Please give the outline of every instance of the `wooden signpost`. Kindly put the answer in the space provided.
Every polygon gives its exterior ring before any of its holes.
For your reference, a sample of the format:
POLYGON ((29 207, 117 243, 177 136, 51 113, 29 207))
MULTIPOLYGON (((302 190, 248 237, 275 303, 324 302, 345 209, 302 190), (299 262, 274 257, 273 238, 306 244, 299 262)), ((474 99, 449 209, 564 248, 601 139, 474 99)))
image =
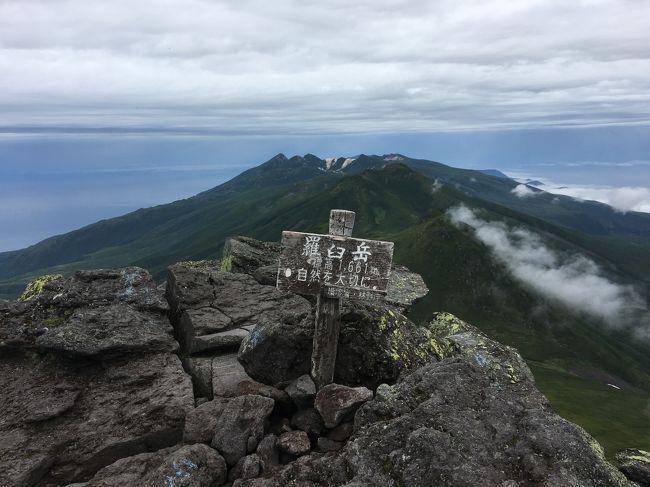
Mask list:
POLYGON ((319 389, 333 381, 340 324, 339 318, 340 300, 344 298, 372 301, 381 301, 386 294, 392 261, 393 243, 373 240, 351 238, 356 213, 345 210, 330 210, 329 235, 285 231, 282 235, 282 250, 278 267, 277 286, 279 290, 309 295, 317 295, 317 310, 313 343, 311 376, 319 389))

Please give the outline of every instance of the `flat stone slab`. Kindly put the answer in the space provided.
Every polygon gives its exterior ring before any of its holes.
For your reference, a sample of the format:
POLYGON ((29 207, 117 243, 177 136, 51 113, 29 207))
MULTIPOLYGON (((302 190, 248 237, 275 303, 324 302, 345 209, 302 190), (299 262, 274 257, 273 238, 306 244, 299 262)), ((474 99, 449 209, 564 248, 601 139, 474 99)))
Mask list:
POLYGON ((49 328, 35 339, 35 347, 41 350, 83 356, 112 355, 142 352, 150 353, 159 352, 176 352, 179 346, 172 336, 172 328, 165 316, 137 310, 130 306, 120 303, 107 306, 82 308, 78 309, 61 325, 49 328))
POLYGON ((238 394, 238 385, 244 381, 252 381, 251 377, 247 375, 244 369, 237 359, 237 353, 234 353, 213 358, 212 365, 212 375, 213 395, 216 397, 231 397, 238 394))
POLYGON ((227 467, 225 461, 214 449, 202 444, 194 444, 163 449, 152 453, 146 453, 122 459, 98 472, 84 487, 171 486, 182 487, 210 487, 223 484, 226 480, 227 467))
POLYGON ((427 295, 429 290, 423 279, 419 274, 412 272, 406 267, 393 264, 388 285, 386 300, 388 303, 405 309, 412 305, 415 301, 427 295))
POLYGON ((64 485, 85 480, 101 468, 123 457, 174 445, 181 439, 186 413, 193 409, 194 401, 191 379, 183 370, 179 358, 172 354, 156 354, 105 361, 69 360, 52 355, 42 356, 14 352, 0 354, 0 412, 0 485, 35 485, 64 485))
POLYGON ((197 336, 193 338, 191 353, 198 353, 210 351, 236 351, 239 347, 243 339, 249 335, 249 330, 245 328, 238 328, 209 335, 197 336))
POLYGON ((27 350, 41 352, 52 352, 67 356, 95 357, 102 359, 112 356, 147 353, 174 352, 178 349, 167 315, 168 305, 162 300, 162 294, 147 271, 132 267, 114 270, 80 271, 70 278, 60 278, 44 283, 42 289, 23 302, 6 302, 0 315, 0 350, 27 350))
POLYGON ((262 285, 249 275, 218 271, 177 264, 169 268, 166 296, 170 304, 172 322, 183 351, 190 353, 212 349, 218 349, 223 346, 232 347, 235 340, 227 335, 213 336, 218 333, 268 322, 281 322, 296 323, 311 314, 311 305, 306 299, 293 294, 280 292, 273 287, 262 285), (196 341, 197 338, 209 335, 212 337, 196 341))

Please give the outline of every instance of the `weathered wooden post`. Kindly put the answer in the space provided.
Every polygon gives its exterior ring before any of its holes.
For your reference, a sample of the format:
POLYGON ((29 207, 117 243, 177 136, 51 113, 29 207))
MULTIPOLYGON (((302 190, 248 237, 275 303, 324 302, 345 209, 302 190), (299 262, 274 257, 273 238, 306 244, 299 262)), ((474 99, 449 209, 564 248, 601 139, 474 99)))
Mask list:
MULTIPOLYGON (((340 325, 339 315, 341 298, 335 297, 329 297, 324 294, 324 287, 318 295, 313 342, 311 376, 318 389, 333 381, 340 325)), ((355 219, 355 213, 351 211, 334 209, 330 211, 329 234, 351 238, 355 219)))
POLYGON ((318 296, 312 358, 312 377, 319 389, 333 381, 340 325, 339 312, 341 298, 375 301, 380 301, 386 295, 392 260, 393 243, 373 240, 351 238, 356 213, 345 210, 331 210, 328 235, 284 231, 282 235, 282 247, 277 276, 277 288, 285 291, 318 296))

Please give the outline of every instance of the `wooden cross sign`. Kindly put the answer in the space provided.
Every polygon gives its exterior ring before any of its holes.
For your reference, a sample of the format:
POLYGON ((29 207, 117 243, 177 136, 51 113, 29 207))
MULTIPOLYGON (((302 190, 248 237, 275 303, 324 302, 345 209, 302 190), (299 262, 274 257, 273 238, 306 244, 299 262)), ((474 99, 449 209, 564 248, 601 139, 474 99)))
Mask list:
POLYGON ((364 239, 351 238, 355 215, 352 211, 331 209, 328 235, 283 231, 282 236, 282 249, 278 266, 277 285, 278 290, 318 296, 312 356, 312 378, 319 389, 333 381, 340 324, 339 317, 340 299, 345 298, 380 302, 386 295, 392 260, 394 243, 364 239))

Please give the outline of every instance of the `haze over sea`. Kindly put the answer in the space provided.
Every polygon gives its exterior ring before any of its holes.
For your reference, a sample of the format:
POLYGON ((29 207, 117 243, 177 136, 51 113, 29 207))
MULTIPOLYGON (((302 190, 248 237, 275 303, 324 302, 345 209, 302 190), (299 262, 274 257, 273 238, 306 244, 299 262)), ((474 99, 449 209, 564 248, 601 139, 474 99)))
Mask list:
MULTIPOLYGON (((147 207, 188 197, 217 185, 281 152, 289 156, 311 152, 321 157, 397 153, 439 161, 455 166, 474 169, 497 168, 510 175, 549 180, 565 186, 650 187, 650 161, 642 159, 650 153, 650 127, 626 127, 586 129, 384 135, 343 135, 312 137, 227 137, 160 135, 125 135, 25 136, 0 139, 0 229, 0 251, 23 248, 50 236, 66 232, 102 219, 121 215, 141 207, 147 207)), ((634 204, 650 204, 650 193, 642 193, 633 200, 634 204)), ((593 198, 598 199, 600 193, 593 191, 593 198)))

